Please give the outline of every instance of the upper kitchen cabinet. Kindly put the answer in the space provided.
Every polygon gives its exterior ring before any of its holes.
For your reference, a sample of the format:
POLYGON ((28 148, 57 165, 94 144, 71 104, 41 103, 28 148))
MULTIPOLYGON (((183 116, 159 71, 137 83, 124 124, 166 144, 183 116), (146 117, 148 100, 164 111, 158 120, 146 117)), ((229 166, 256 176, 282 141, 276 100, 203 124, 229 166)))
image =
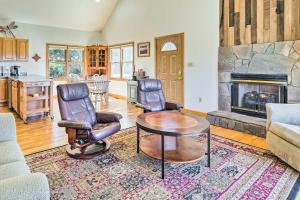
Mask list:
POLYGON ((19 61, 27 61, 28 59, 28 40, 24 39, 17 39, 16 42, 16 60, 19 61))
POLYGON ((3 38, 3 49, 2 47, 3 51, 3 61, 16 61, 16 39, 12 38, 3 38))
POLYGON ((28 61, 28 47, 29 43, 28 40, 24 39, 6 38, 0 38, 0 60, 3 61, 28 61))

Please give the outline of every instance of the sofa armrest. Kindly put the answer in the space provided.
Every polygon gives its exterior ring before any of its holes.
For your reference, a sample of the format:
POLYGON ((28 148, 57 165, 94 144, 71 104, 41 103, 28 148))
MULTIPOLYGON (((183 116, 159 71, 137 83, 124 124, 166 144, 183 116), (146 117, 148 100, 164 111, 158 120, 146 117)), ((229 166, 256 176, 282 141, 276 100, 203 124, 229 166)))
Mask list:
POLYGON ((266 105, 267 115, 267 122, 266 127, 268 131, 269 128, 271 123, 273 122, 277 122, 294 125, 300 126, 300 104, 271 104, 271 103, 266 105))
POLYGON ((122 119, 122 115, 118 114, 119 113, 107 112, 97 112, 96 114, 96 118, 98 123, 107 123, 116 122, 120 122, 120 119, 122 119))
POLYGON ((70 128, 82 130, 90 130, 92 129, 92 125, 91 127, 90 123, 82 121, 73 121, 63 120, 59 122, 58 121, 58 125, 59 127, 70 128))
POLYGON ((166 102, 165 106, 166 104, 166 110, 176 110, 180 111, 183 107, 182 105, 178 103, 166 102))
POLYGON ((8 113, 4 113, 0 114, 0 125, 1 129, 0 136, 0 142, 11 141, 15 141, 16 139, 16 128, 15 119, 13 115, 14 114, 8 113))
POLYGON ((49 200, 50 198, 50 194, 48 181, 45 175, 41 173, 32 173, 34 174, 29 174, 21 176, 14 177, 6 179, 0 180, 0 200, 14 200, 18 199, 27 200, 32 200, 36 199, 41 200, 49 200))

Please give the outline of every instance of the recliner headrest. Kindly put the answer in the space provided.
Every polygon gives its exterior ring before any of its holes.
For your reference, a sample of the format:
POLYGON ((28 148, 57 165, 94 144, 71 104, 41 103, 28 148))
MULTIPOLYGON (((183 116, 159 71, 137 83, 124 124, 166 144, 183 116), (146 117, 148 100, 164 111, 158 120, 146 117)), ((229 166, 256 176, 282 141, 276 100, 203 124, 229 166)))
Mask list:
POLYGON ((146 91, 148 92, 161 90, 162 89, 162 85, 160 80, 156 79, 146 79, 142 80, 139 80, 139 82, 138 86, 141 91, 146 91))
POLYGON ((59 96, 65 101, 70 101, 87 98, 89 95, 89 91, 88 86, 84 83, 77 83, 73 84, 65 84, 59 85, 57 86, 57 90, 58 96, 59 96))

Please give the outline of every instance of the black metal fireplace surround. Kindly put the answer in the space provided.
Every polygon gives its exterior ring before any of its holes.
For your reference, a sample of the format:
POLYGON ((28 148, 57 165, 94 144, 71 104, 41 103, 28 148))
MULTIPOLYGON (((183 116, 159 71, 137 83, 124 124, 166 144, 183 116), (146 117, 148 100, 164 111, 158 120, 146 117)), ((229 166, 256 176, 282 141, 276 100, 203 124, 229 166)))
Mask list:
POLYGON ((266 103, 287 103, 287 90, 288 76, 285 74, 251 74, 231 73, 231 80, 232 81, 231 88, 231 111, 234 112, 251 116, 263 118, 266 118, 266 103))

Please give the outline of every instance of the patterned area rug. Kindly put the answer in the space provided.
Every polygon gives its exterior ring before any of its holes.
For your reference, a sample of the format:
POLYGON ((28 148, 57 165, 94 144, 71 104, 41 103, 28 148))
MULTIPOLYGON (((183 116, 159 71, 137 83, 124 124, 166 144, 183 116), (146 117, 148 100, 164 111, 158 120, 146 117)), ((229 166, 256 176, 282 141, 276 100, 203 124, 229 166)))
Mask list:
MULTIPOLYGON (((57 148, 25 157, 32 171, 45 173, 48 177, 50 186, 52 199, 157 199, 284 199, 291 198, 290 193, 297 193, 294 191, 299 181, 299 173, 289 167, 266 151, 254 148, 222 138, 214 136, 212 138, 212 165, 210 169, 206 167, 206 158, 196 162, 188 164, 167 164, 165 180, 160 179, 160 162, 144 155, 136 153, 136 129, 132 128, 122 131, 118 134, 110 138, 112 145, 110 151, 92 160, 76 160, 71 158, 66 155, 64 147, 57 148)), ((206 141, 205 136, 201 136, 197 139, 205 145, 206 141)))

